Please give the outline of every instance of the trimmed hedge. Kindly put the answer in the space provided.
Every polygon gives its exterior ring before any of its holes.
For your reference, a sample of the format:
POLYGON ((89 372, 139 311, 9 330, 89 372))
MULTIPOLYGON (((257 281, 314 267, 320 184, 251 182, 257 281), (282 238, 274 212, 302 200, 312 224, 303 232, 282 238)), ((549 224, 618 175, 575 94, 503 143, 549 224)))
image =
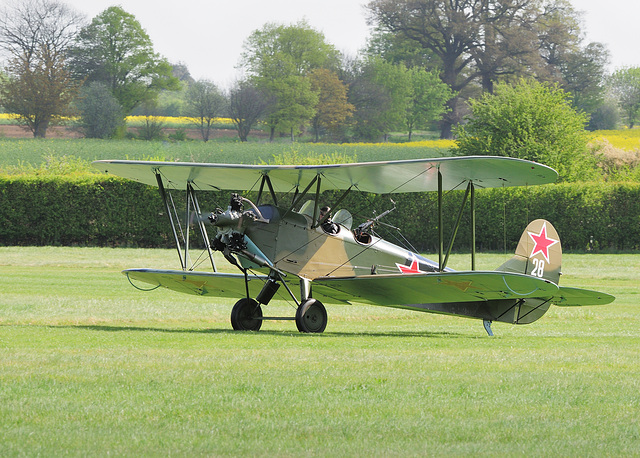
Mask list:
MULTIPOLYGON (((173 240, 160 196, 155 188, 116 178, 93 175, 75 177, 11 176, 0 178, 0 245, 32 245, 166 247, 172 246, 173 240)), ((513 250, 528 221, 542 217, 552 222, 561 236, 564 249, 581 251, 586 249, 635 250, 640 249, 640 184, 632 183, 573 183, 537 187, 479 190, 476 194, 477 243, 478 250, 513 250)), ((384 222, 401 228, 403 235, 420 251, 437 252, 437 199, 435 193, 394 195, 398 209, 385 217, 384 222)), ((351 193, 340 206, 351 210, 356 224, 393 206, 388 196, 351 193)), ((444 200, 446 247, 464 192, 448 192, 444 200)), ((229 192, 203 192, 198 195, 202 211, 209 212, 217 206, 226 208, 229 192)), ((465 209, 454 249, 460 251, 470 249, 470 213, 465 209)), ((174 196, 179 215, 184 215, 184 192, 174 196)), ((330 205, 341 193, 327 191, 323 200, 330 205)), ((382 234, 383 226, 378 226, 382 235, 393 242, 393 235, 382 234)))

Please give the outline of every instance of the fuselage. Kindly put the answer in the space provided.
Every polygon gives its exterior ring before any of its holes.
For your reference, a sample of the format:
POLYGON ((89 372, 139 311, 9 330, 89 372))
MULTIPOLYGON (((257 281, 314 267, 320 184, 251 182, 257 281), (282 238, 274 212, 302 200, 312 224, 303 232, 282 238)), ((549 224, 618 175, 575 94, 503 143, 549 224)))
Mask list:
POLYGON ((432 272, 438 269, 437 264, 415 253, 368 233, 358 234, 345 226, 334 222, 334 231, 328 231, 322 225, 314 227, 313 218, 308 215, 269 205, 258 207, 265 221, 254 221, 246 227, 245 234, 265 256, 280 270, 311 280, 320 277, 346 277, 376 274, 432 272))

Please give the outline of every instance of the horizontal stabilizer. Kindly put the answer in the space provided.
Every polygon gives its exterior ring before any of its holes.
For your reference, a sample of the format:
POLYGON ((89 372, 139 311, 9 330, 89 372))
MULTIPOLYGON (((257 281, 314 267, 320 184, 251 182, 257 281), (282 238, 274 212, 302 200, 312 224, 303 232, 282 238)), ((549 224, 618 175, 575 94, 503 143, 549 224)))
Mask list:
POLYGON ((556 306, 576 306, 599 305, 603 305, 611 303, 615 298, 614 296, 601 292, 577 288, 565 287, 559 287, 559 294, 555 295, 552 301, 556 306))

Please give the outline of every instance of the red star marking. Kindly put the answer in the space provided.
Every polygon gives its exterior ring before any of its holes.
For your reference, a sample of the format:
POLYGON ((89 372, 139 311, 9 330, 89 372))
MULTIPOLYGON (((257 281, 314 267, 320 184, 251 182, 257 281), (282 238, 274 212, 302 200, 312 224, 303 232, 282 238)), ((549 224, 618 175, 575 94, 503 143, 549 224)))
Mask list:
POLYGON ((419 266, 417 258, 413 257, 412 261, 410 266, 408 267, 404 265, 396 263, 397 266, 401 272, 401 273, 405 274, 410 273, 422 273, 424 272, 419 269, 419 266))
POLYGON ((547 262, 549 262, 549 248, 559 242, 559 240, 551 239, 547 237, 546 223, 544 223, 539 234, 528 232, 529 235, 535 244, 530 257, 534 257, 538 253, 542 253, 547 262))

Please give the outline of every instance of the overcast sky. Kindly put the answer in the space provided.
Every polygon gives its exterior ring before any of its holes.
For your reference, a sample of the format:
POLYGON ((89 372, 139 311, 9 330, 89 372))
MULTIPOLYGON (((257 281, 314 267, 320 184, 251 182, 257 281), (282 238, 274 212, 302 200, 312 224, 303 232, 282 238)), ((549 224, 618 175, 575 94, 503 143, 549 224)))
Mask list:
MULTIPOLYGON (((141 0, 112 1, 107 0, 63 0, 91 19, 111 5, 119 5, 135 16, 149 35, 157 51, 173 63, 184 62, 195 79, 208 78, 222 86, 228 86, 238 74, 237 65, 243 42, 255 30, 261 28, 267 22, 286 24, 294 23, 304 19, 315 29, 323 32, 327 41, 343 52, 354 55, 364 46, 370 31, 366 23, 365 5, 368 1, 354 0, 141 0)), ((640 33, 637 28, 640 15, 640 0, 571 0, 576 9, 584 12, 584 29, 588 41, 597 41, 606 44, 611 53, 612 69, 624 66, 640 66, 640 33)))

